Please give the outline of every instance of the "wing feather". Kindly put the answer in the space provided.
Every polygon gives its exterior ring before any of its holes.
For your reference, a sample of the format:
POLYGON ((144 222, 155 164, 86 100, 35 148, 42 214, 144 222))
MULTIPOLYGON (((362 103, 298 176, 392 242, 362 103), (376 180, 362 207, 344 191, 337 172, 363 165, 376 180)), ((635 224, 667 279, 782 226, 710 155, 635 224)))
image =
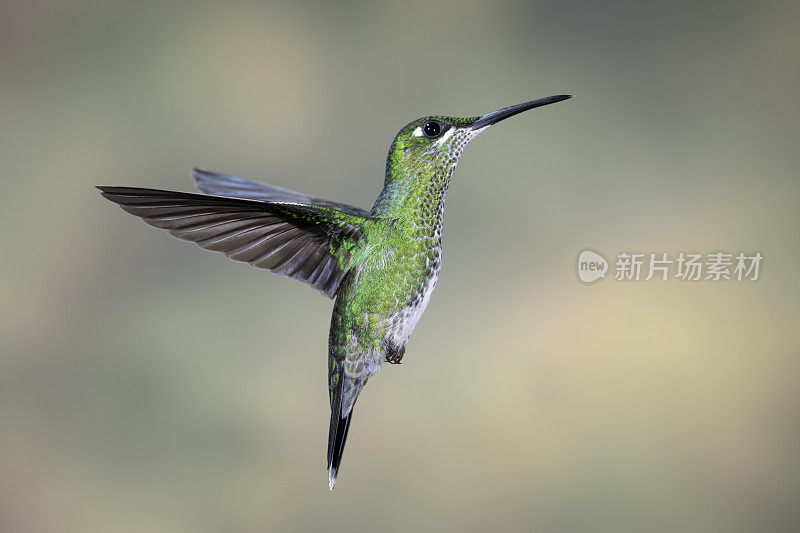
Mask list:
POLYGON ((350 205, 318 198, 299 192, 284 188, 242 178, 195 168, 192 173, 197 189, 202 192, 208 194, 228 197, 241 198, 273 202, 286 202, 299 203, 335 209, 346 213, 365 217, 370 216, 368 212, 358 207, 350 205))
POLYGON ((242 262, 305 282, 329 297, 333 297, 349 267, 349 247, 343 247, 343 243, 361 239, 363 235, 363 225, 368 217, 335 208, 333 203, 319 204, 267 201, 126 187, 104 187, 99 187, 103 196, 118 204, 126 211, 141 218, 150 225, 164 229, 177 238, 193 242, 204 249, 220 252, 233 260, 242 262))

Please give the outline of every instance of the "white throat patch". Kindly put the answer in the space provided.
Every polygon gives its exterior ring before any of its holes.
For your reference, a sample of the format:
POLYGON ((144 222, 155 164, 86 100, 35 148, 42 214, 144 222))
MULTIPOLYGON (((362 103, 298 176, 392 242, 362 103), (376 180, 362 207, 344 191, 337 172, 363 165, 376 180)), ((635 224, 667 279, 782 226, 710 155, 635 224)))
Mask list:
POLYGON ((438 140, 434 143, 440 146, 450 138, 455 132, 456 128, 454 127, 450 127, 439 140, 438 140))

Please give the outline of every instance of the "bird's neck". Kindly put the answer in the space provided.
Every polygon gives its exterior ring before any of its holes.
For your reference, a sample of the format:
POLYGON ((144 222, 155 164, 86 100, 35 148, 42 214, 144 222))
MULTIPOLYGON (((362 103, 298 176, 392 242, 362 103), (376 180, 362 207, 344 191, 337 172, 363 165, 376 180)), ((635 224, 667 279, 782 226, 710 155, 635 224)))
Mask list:
POLYGON ((420 165, 392 165, 391 157, 387 164, 387 173, 384 188, 372 208, 372 215, 383 218, 400 219, 411 224, 428 228, 434 231, 441 227, 446 194, 454 168, 438 168, 420 165))

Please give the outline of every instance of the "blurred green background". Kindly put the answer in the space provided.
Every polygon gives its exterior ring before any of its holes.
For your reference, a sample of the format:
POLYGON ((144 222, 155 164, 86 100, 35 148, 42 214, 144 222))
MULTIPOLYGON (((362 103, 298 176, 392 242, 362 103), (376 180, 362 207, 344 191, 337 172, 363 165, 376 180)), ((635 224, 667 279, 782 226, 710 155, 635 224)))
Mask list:
POLYGON ((800 9, 796 2, 280 2, 44 2, 0 2, 0 234, 3 244, 0 319, 0 531, 17 532, 510 531, 795 531, 800 521, 800 336, 798 330, 800 75, 800 9), (401 367, 384 367, 361 396, 335 493, 328 492, 325 458, 328 421, 326 342, 332 304, 307 286, 225 260, 146 226, 97 195, 96 183, 191 190, 189 169, 197 165, 369 207, 382 186, 385 153, 397 129, 424 114, 471 115, 564 91, 577 98, 511 119, 485 133, 465 151, 450 191, 445 228, 445 269, 401 367), (574 260, 585 246, 602 252, 759 251, 765 256, 758 282, 578 282, 574 260))

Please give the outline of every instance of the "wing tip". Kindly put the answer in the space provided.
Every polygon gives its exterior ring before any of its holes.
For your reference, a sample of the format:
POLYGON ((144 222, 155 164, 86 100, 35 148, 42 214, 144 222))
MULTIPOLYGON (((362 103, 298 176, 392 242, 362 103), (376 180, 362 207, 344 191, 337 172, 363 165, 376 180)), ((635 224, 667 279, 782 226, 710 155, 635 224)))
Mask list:
POLYGON ((115 190, 117 190, 121 188, 119 186, 97 185, 94 187, 99 190, 103 195, 111 193, 115 190))
POLYGON ((104 185, 95 187, 101 191, 102 196, 116 203, 122 203, 125 201, 130 201, 134 199, 162 197, 185 194, 176 192, 157 189, 146 188, 125 186, 107 186, 104 185))
POLYGON ((128 187, 99 185, 94 187, 100 191, 101 196, 116 203, 120 203, 120 196, 124 195, 126 192, 130 193, 132 188, 128 187))
POLYGON ((193 178, 196 180, 201 179, 205 177, 211 177, 218 176, 218 173, 213 171, 207 170, 197 166, 194 166, 191 173, 193 178))

